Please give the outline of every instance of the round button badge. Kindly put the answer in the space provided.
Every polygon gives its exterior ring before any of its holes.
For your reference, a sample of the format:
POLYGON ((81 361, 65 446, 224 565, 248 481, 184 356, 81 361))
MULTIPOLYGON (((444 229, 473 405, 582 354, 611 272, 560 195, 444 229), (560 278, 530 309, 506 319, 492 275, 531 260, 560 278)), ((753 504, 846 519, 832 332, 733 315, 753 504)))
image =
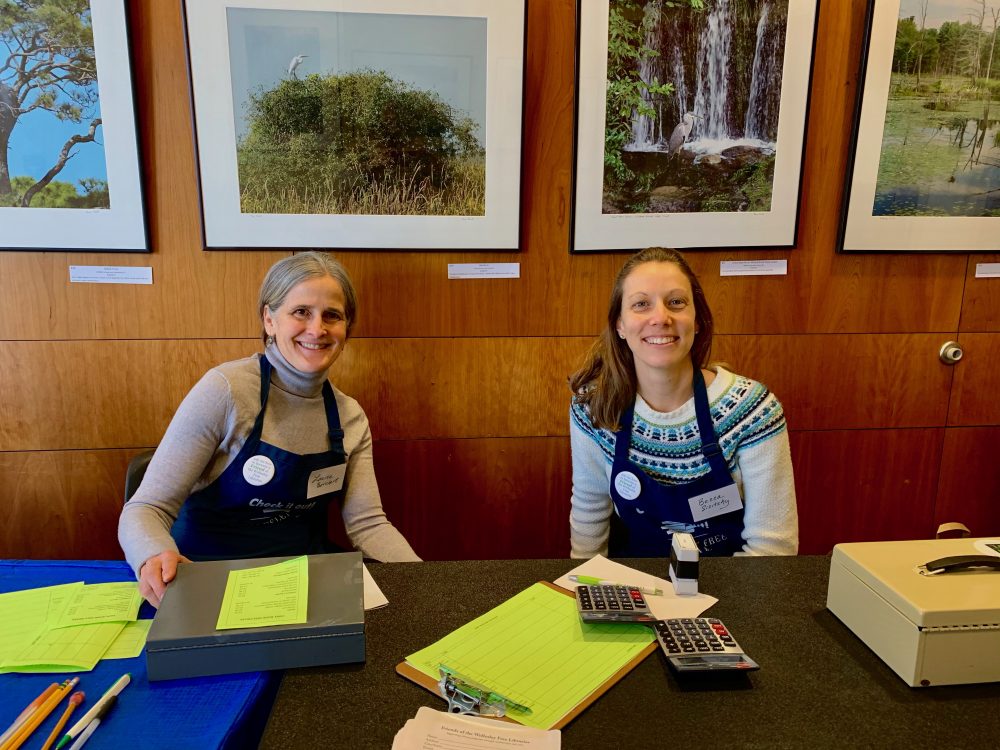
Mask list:
POLYGON ((267 484, 273 477, 275 473, 275 467, 272 461, 268 457, 261 455, 255 455, 246 461, 243 467, 242 471, 244 479, 250 484, 254 486, 261 486, 267 484))
POLYGON ((639 480, 633 472, 626 471, 622 471, 615 476, 614 485, 617 492, 623 499, 629 500, 633 500, 637 498, 641 491, 641 485, 639 480))

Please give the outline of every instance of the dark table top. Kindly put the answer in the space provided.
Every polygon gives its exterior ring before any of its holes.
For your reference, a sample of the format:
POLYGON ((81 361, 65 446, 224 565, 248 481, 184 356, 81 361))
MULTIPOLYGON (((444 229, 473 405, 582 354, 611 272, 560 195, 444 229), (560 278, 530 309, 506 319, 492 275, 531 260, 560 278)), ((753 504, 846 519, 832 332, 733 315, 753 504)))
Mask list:
MULTIPOLYGON (((1000 748, 1000 683, 911 689, 825 608, 829 557, 702 559, 699 589, 720 599, 705 615, 722 618, 746 652, 762 666, 758 672, 733 678, 678 681, 660 652, 654 653, 561 731, 564 750, 600 747, 615 748, 668 747, 673 744, 750 748, 1000 748)), ((389 749, 396 731, 424 705, 443 711, 445 701, 395 673, 395 664, 539 580, 554 580, 578 564, 568 560, 474 561, 370 565, 371 573, 391 603, 388 607, 366 613, 367 663, 287 671, 260 746, 263 750, 323 747, 389 749)), ((666 560, 622 560, 628 565, 665 577, 666 560)))

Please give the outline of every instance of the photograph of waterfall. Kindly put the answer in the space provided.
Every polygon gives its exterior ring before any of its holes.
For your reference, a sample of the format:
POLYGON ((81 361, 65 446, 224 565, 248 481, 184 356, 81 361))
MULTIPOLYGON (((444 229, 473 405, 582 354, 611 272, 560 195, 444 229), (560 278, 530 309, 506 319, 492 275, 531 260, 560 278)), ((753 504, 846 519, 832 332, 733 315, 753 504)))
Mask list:
POLYGON ((210 0, 185 0, 185 6, 206 249, 266 247, 517 250, 519 242, 520 158, 525 0, 210 0))
POLYGON ((573 250, 613 250, 660 243, 677 247, 792 246, 794 242, 809 77, 816 9, 814 0, 608 0, 581 3, 576 196, 573 250))
POLYGON ((859 85, 861 103, 855 127, 853 164, 849 167, 840 247, 847 251, 941 251, 1000 250, 1000 0, 880 0, 869 4, 867 45, 859 85), (962 246, 954 246, 955 237, 962 237, 962 246))

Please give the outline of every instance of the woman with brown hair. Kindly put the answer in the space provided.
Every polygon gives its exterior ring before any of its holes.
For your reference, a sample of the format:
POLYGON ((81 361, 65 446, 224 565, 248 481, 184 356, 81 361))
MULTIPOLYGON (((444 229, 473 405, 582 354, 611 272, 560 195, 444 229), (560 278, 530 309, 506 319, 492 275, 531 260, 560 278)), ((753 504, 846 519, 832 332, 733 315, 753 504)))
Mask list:
POLYGON ((606 327, 592 347, 582 368, 569 379, 574 395, 569 418, 573 463, 573 490, 570 520, 572 557, 588 557, 599 554, 624 557, 669 556, 672 533, 679 530, 693 534, 703 555, 766 554, 796 554, 798 545, 797 511, 787 431, 781 404, 762 384, 709 364, 713 331, 712 314, 699 281, 679 251, 650 247, 629 259, 617 276, 610 300, 606 327))

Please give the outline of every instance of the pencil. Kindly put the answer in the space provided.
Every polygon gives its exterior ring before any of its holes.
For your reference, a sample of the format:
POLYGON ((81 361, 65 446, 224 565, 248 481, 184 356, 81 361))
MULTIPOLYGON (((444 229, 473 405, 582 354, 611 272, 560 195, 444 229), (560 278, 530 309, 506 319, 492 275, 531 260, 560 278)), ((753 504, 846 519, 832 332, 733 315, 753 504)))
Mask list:
POLYGON ((70 697, 69 702, 65 711, 48 737, 41 749, 42 750, 48 750, 55 742, 59 738, 59 733, 66 724, 75 708, 82 703, 85 698, 85 693, 82 691, 77 691, 70 697))
POLYGON ((0 737, 0 746, 2 746, 14 733, 18 731, 34 712, 38 708, 46 701, 53 691, 57 690, 61 686, 57 683, 52 683, 24 709, 0 737))
POLYGON ((79 681, 79 678, 73 678, 51 694, 44 704, 35 711, 22 727, 1 746, 0 750, 17 750, 28 738, 34 731, 38 725, 42 723, 61 701, 63 697, 71 691, 79 681))

